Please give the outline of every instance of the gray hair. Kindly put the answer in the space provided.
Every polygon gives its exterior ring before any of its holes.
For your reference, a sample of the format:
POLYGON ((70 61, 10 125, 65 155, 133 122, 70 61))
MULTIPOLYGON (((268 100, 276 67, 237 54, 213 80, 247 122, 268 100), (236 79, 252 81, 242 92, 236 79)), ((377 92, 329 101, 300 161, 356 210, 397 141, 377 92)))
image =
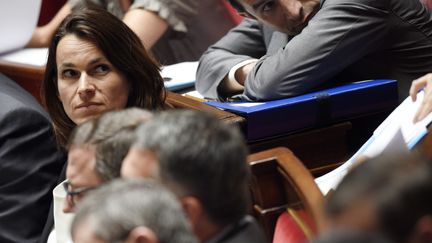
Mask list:
POLYGON ((247 149, 243 138, 238 128, 231 124, 227 124, 208 114, 190 110, 173 110, 159 113, 155 118, 137 129, 137 140, 133 146, 139 148, 148 149, 154 153, 160 165, 159 172, 160 179, 179 196, 192 195, 200 200, 210 220, 217 224, 222 225, 230 224, 237 221, 247 213, 249 200, 249 194, 247 184, 249 177, 249 168, 246 161, 247 149))
POLYGON ((123 160, 127 154, 135 138, 135 131, 138 126, 154 117, 151 112, 137 108, 130 108, 122 110, 108 112, 93 120, 88 121, 82 124, 75 129, 70 138, 68 148, 72 145, 96 145, 96 159, 95 172, 105 181, 111 180, 120 176, 121 165, 123 160))
POLYGON ((73 238, 77 233, 77 226, 84 222, 91 223, 85 227, 90 227, 91 231, 99 238, 107 242, 124 241, 133 229, 140 226, 145 226, 154 232, 160 243, 195 243, 197 241, 191 230, 187 220, 179 203, 175 196, 164 188, 152 181, 146 180, 124 180, 116 179, 88 195, 77 208, 76 214, 71 229, 73 238))

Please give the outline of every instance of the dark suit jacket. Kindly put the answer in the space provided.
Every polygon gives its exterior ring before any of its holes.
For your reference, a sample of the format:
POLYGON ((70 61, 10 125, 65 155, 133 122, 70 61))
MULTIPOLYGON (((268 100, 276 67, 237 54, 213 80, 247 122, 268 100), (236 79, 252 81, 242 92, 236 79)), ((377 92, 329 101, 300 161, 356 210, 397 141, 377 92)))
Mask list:
POLYGON ((279 99, 297 95, 341 83, 380 78, 398 80, 402 97, 407 95, 412 80, 432 70, 432 16, 418 0, 322 0, 320 8, 301 33, 291 39, 285 34, 274 30, 253 20, 245 20, 214 45, 209 48, 201 58, 197 73, 196 89, 207 98, 226 98, 218 89, 220 83, 234 65, 248 59, 255 58, 260 59, 246 79, 244 92, 238 98, 250 101, 279 99))
POLYGON ((252 216, 247 215, 242 219, 240 221, 224 230, 218 235, 206 242, 207 243, 265 243, 266 241, 264 236, 262 230, 256 221, 252 216))
MULTIPOLYGON (((54 218, 54 214, 53 203, 55 202, 52 202, 48 213, 47 219, 43 228, 43 231, 39 242, 42 243, 46 243, 48 240, 49 236, 55 225, 54 218)), ((66 179, 66 175, 67 163, 65 163, 56 184, 60 184, 62 182, 66 179)))
POLYGON ((65 159, 64 154, 58 150, 54 138, 50 119, 48 115, 34 98, 13 81, 0 73, 0 205, 0 242, 4 243, 13 242, 23 243, 28 242, 38 242, 45 222, 52 199, 52 190, 56 183, 65 159))

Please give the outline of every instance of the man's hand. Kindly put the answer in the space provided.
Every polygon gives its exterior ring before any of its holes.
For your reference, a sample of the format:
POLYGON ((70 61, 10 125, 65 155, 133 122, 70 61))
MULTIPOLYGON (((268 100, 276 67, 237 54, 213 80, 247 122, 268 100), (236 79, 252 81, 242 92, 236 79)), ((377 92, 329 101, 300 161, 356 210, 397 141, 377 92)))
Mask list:
POLYGON ((251 70, 252 70, 256 63, 256 61, 255 61, 241 67, 235 72, 235 78, 237 82, 243 86, 244 86, 245 81, 247 76, 251 70))
POLYGON ((244 84, 247 76, 248 74, 256 64, 257 60, 252 59, 246 61, 247 64, 240 63, 235 66, 231 69, 229 73, 220 84, 218 88, 218 93, 223 97, 229 97, 239 93, 243 92, 244 88, 244 84), (239 67, 238 65, 239 65, 244 65, 239 67))
POLYGON ((426 117, 432 110, 432 73, 429 73, 413 81, 410 90, 410 95, 413 101, 416 101, 417 97, 417 92, 424 88, 425 88, 424 98, 414 118, 414 122, 418 122, 419 121, 426 117))

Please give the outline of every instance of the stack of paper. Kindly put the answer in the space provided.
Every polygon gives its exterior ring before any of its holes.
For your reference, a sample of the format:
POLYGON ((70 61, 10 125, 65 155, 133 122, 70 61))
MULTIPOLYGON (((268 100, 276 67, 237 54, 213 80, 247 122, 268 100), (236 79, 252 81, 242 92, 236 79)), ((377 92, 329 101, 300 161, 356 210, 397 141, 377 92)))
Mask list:
POLYGON ((198 66, 198 62, 183 62, 163 67, 161 73, 161 74, 164 79, 164 83, 166 88, 171 91, 174 91, 194 86, 196 78, 196 71, 198 66))
POLYGON ((415 114, 423 100, 424 92, 422 91, 418 94, 416 102, 413 102, 410 97, 406 98, 380 125, 374 132, 371 138, 345 163, 336 169, 320 177, 315 180, 323 194, 327 194, 328 191, 335 188, 360 156, 373 157, 383 154, 400 153, 408 152, 412 148, 427 134, 427 127, 432 121, 432 113, 419 122, 414 124, 413 121, 415 114))
POLYGON ((46 65, 47 52, 46 48, 40 50, 38 49, 34 50, 34 49, 22 51, 21 49, 28 43, 37 24, 41 6, 41 0, 16 0, 12 1, 0 1, 0 14, 1 18, 0 25, 0 51, 0 59, 6 61, 41 66, 46 65))
POLYGON ((29 65, 40 66, 45 66, 47 62, 48 54, 48 48, 25 48, 27 49, 23 49, 5 54, 0 56, 0 60, 16 63, 29 65))

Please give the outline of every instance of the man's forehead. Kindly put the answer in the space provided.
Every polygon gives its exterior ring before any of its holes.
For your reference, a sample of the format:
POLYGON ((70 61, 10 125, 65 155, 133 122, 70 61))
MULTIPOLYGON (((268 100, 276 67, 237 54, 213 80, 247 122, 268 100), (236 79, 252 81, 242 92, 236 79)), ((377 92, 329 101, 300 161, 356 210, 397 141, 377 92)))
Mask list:
POLYGON ((94 166, 95 158, 96 151, 94 146, 71 146, 68 152, 68 167, 77 167, 75 166, 82 167, 90 167, 94 166))

